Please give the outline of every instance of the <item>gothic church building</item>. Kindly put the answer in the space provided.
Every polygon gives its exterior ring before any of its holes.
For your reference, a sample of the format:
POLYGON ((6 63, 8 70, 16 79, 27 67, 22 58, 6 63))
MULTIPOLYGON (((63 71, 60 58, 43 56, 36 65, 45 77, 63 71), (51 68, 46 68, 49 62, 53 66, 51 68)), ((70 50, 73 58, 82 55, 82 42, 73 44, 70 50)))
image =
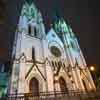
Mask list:
POLYGON ((9 89, 11 94, 18 93, 36 93, 45 92, 60 91, 64 91, 68 92, 72 90, 75 91, 88 91, 95 90, 95 86, 92 78, 81 50, 78 43, 77 39, 71 28, 65 21, 62 17, 59 18, 53 22, 50 30, 46 33, 45 31, 45 27, 44 25, 42 16, 40 11, 36 7, 34 3, 32 2, 27 2, 30 0, 26 0, 22 8, 21 13, 19 18, 19 22, 16 30, 15 37, 13 45, 12 59, 13 59, 12 69, 11 80, 9 89))

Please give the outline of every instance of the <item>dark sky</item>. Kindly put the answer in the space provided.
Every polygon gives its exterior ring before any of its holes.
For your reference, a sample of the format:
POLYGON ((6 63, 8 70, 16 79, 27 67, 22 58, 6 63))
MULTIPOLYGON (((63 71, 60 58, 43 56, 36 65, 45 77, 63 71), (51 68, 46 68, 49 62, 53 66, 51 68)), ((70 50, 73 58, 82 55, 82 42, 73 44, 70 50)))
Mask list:
MULTIPOLYGON (((96 2, 96 0, 33 0, 38 8, 39 8, 43 16, 46 27, 49 27, 54 10, 56 7, 53 6, 57 6, 59 9, 61 13, 61 14, 65 19, 65 20, 69 22, 79 41, 80 46, 86 59, 88 65, 95 65, 99 67, 100 63, 99 59, 100 55, 100 24, 99 26, 100 22, 99 3, 96 2)), ((14 34, 18 21, 18 20, 20 13, 21 8, 24 0, 4 0, 0 0, 0 14, 1 14, 6 17, 1 17, 3 20, 4 21, 0 23, 0 59, 3 60, 9 60, 9 56, 11 48, 11 44, 13 43, 13 38, 14 34), (1 2, 3 1, 3 3, 1 2)))

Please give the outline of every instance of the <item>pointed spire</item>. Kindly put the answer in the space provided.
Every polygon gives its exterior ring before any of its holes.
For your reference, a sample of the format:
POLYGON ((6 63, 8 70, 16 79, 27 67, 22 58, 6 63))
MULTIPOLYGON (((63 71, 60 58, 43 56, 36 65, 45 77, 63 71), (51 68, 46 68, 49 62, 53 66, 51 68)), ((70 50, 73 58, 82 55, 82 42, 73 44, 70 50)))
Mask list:
POLYGON ((61 13, 59 0, 55 0, 53 8, 52 12, 53 10, 53 21, 55 21, 56 19, 56 21, 60 19, 62 14, 61 13))
POLYGON ((60 7, 61 9, 60 5, 60 1, 59 0, 55 0, 53 10, 53 14, 52 21, 53 27, 56 32, 56 33, 60 34, 67 33, 68 29, 66 22, 65 22, 61 13, 61 11, 60 7))
POLYGON ((68 26, 64 20, 63 18, 60 18, 58 19, 53 22, 53 26, 55 30, 58 34, 63 34, 68 32, 68 26))
POLYGON ((33 1, 34 0, 24 0, 30 5, 31 5, 33 1))
POLYGON ((23 6, 21 14, 23 16, 27 16, 25 17, 29 20, 28 21, 32 20, 32 18, 36 18, 38 10, 35 5, 34 6, 33 0, 25 0, 25 4, 23 6))
POLYGON ((52 25, 55 31, 61 39, 62 41, 63 39, 62 34, 66 34, 66 33, 70 34, 71 37, 75 37, 70 26, 70 25, 69 21, 66 22, 63 17, 61 13, 61 11, 60 7, 61 9, 60 4, 60 0, 55 0, 53 10, 52 24, 52 25))

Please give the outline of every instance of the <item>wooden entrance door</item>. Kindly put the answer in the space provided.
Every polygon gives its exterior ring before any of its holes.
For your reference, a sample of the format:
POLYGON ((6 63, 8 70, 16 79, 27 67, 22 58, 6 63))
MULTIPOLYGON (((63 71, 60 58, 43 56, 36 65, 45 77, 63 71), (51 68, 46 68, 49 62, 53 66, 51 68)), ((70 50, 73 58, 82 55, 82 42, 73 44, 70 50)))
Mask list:
POLYGON ((61 77, 60 76, 59 81, 61 92, 68 92, 68 91, 65 80, 61 77))
POLYGON ((31 93, 36 96, 40 95, 39 94, 39 83, 37 79, 36 78, 32 78, 30 81, 29 87, 30 91, 30 93, 31 93))

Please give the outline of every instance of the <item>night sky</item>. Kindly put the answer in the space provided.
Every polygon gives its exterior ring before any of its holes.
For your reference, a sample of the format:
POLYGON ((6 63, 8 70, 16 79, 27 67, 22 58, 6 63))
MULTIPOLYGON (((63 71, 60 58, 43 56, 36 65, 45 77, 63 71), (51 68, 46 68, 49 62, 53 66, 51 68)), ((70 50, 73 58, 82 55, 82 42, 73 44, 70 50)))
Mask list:
MULTIPOLYGON (((60 12, 60 13, 68 23, 70 23, 71 26, 77 37, 81 48, 85 57, 86 61, 88 65, 94 65, 98 67, 99 69, 100 63, 99 59, 100 55, 100 18, 99 3, 96 2, 96 0, 33 0, 37 7, 38 8, 39 8, 43 16, 45 24, 48 30, 52 21, 51 21, 53 14, 53 13, 56 7, 58 7, 60 12), (92 2, 93 1, 95 2, 92 2)), ((0 60, 2 61, 6 61, 10 59, 10 53, 14 35, 16 27, 18 23, 18 19, 20 14, 21 8, 24 1, 25 0, 0 0, 0 60)))

